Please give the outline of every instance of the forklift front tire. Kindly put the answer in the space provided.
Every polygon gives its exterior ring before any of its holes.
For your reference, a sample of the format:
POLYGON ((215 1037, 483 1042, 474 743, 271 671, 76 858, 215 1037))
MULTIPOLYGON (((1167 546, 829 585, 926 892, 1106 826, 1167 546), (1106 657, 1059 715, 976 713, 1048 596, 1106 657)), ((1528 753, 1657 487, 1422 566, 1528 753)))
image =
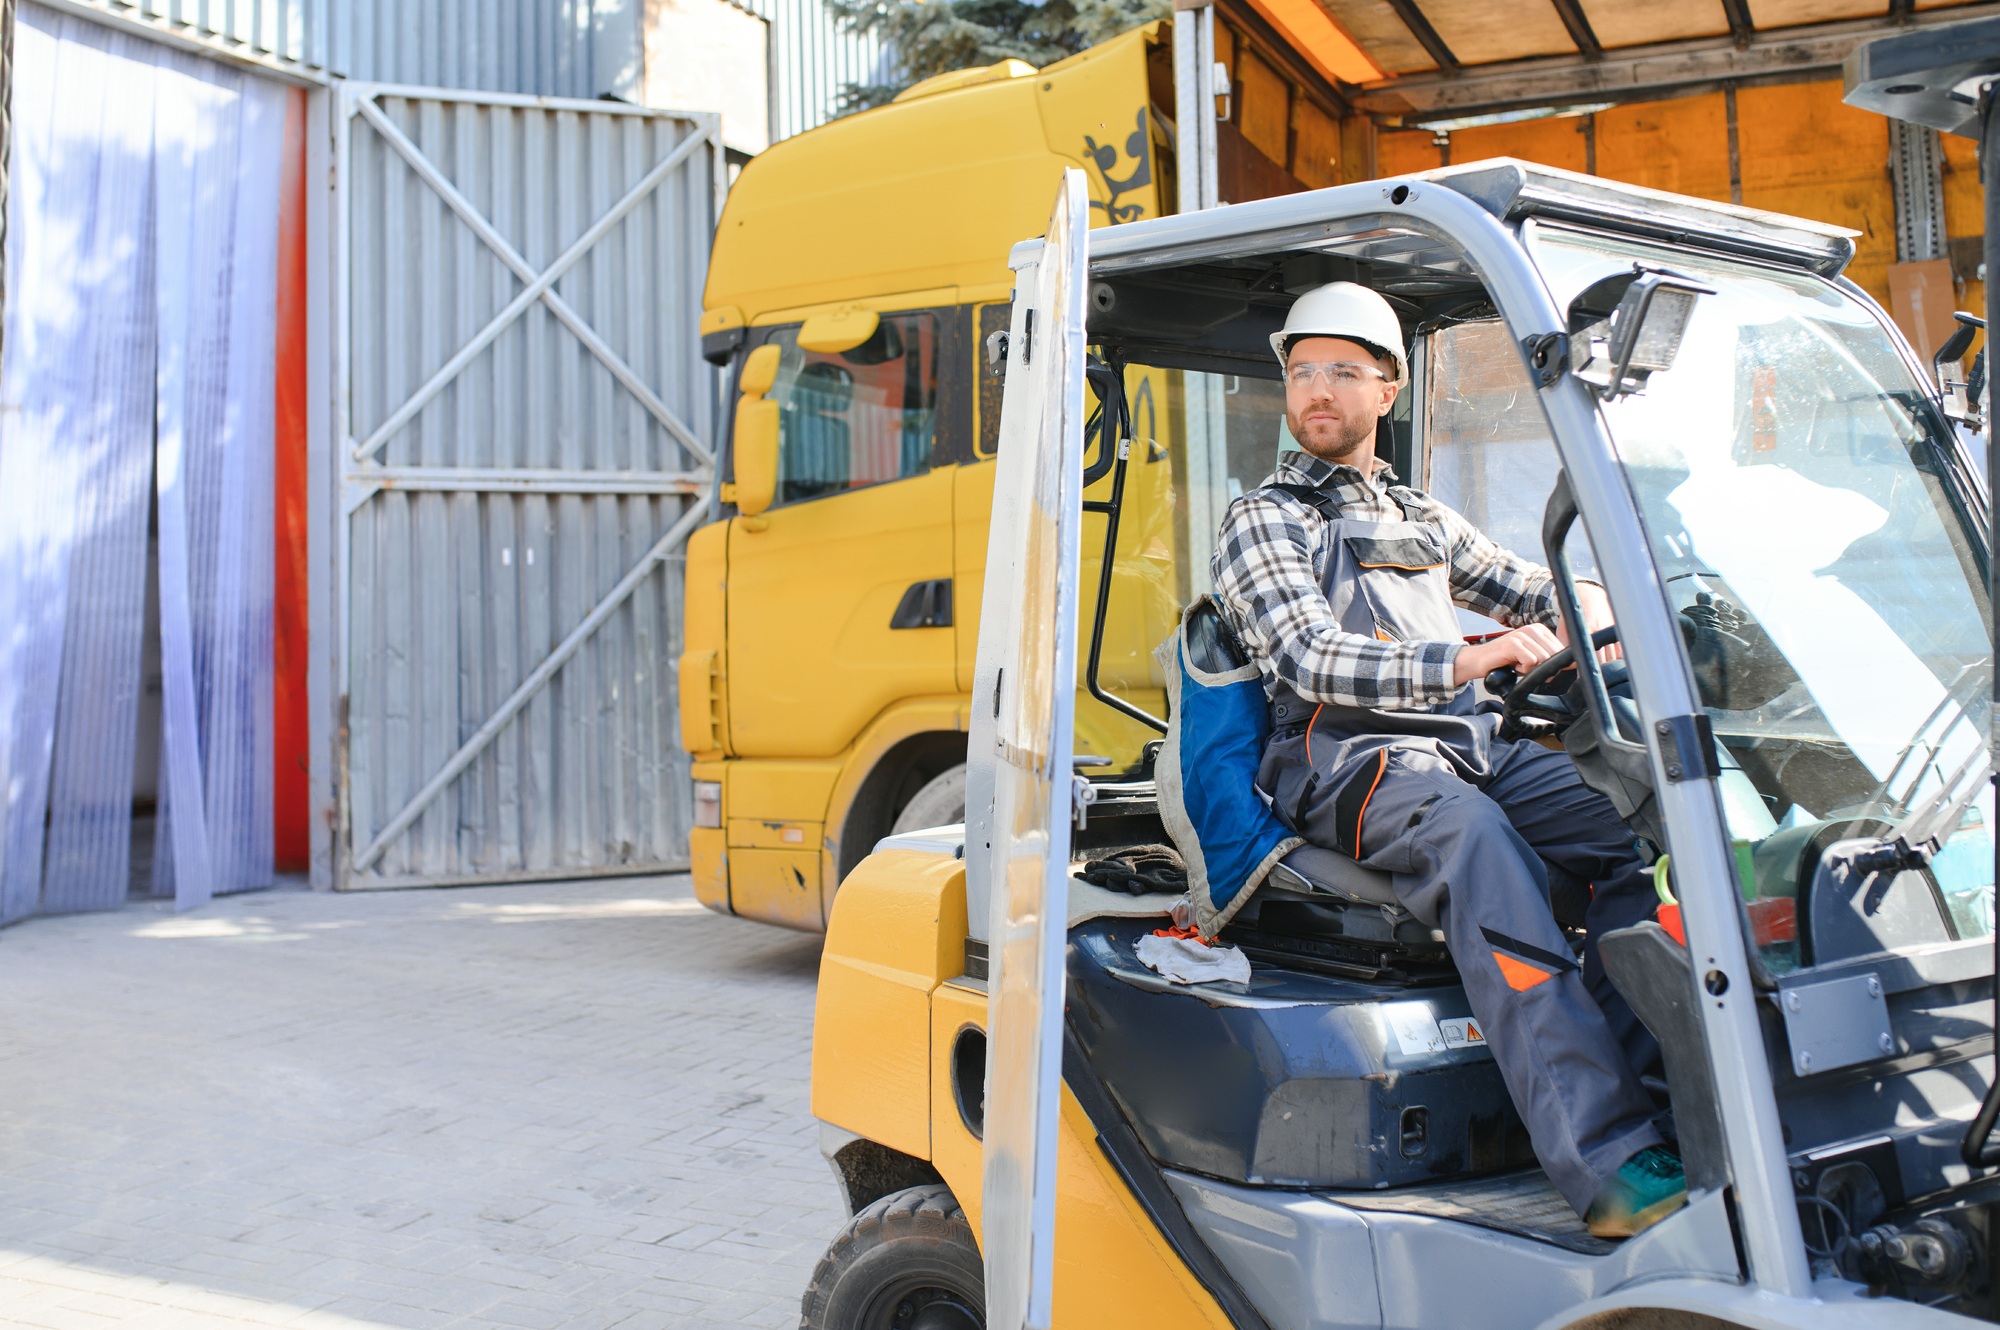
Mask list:
POLYGON ((984 1330, 983 1259, 962 1208, 946 1185, 929 1184, 891 1193, 861 1210, 830 1244, 803 1299, 801 1330, 984 1330))

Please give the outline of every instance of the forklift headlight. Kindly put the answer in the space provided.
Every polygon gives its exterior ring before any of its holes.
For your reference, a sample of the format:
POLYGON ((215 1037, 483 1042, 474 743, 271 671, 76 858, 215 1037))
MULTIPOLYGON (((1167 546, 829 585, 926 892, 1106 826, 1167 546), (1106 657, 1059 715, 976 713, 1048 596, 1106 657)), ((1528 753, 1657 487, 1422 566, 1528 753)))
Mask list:
POLYGON ((1572 370, 1608 400, 1643 390, 1651 373, 1670 369, 1690 322, 1697 297, 1715 289, 1672 272, 1635 265, 1633 270, 1595 282, 1571 302, 1569 316, 1572 370))
MULTIPOLYGON (((1621 308, 1634 303, 1636 295, 1645 303, 1623 320, 1630 329, 1630 347, 1621 358, 1629 368, 1651 372, 1669 370, 1676 356, 1694 307, 1698 291, 1664 283, 1652 284, 1642 293, 1638 282, 1621 304, 1621 308)), ((1618 356, 1618 337, 1613 337, 1614 356, 1618 356)))
POLYGON ((693 782, 694 798, 694 812, 693 825, 697 828, 719 829, 722 825, 722 785, 718 782, 697 780, 693 782))

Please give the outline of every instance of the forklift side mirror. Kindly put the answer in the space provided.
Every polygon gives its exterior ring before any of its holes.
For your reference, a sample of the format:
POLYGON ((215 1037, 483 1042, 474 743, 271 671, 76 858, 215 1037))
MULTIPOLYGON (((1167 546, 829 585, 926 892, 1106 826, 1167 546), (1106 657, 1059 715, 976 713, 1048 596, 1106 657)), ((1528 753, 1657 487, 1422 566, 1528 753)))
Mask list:
POLYGON ((1572 300, 1568 313, 1571 371, 1594 387, 1606 401, 1643 390, 1651 373, 1670 369, 1690 321, 1698 295, 1715 293, 1713 288, 1667 270, 1635 265, 1632 271, 1616 274, 1592 284, 1572 300))
POLYGON ((740 399, 737 405, 733 438, 734 500, 741 514, 755 517, 768 509, 774 500, 777 483, 780 415, 779 404, 766 396, 775 383, 782 348, 775 344, 764 345, 749 353, 739 378, 740 399))
POLYGON ((1985 326, 1985 320, 1961 311, 1954 314, 1959 325, 1933 357, 1932 367, 1946 417, 1969 430, 1978 431, 1983 427, 1983 402, 1986 366, 1986 352, 1983 346, 1966 365, 1965 354, 1975 337, 1985 326))

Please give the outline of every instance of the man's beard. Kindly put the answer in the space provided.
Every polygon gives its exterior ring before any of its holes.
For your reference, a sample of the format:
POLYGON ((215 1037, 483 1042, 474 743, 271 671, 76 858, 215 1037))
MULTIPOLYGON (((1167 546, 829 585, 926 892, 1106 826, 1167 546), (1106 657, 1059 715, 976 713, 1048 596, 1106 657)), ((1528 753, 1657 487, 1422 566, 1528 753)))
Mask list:
POLYGON ((1332 446, 1316 442, 1308 446, 1306 435, 1300 428, 1298 421, 1287 414, 1287 428, 1303 450, 1323 460, 1351 457, 1356 450, 1372 453, 1377 430, 1377 421, 1343 420, 1338 440, 1332 446))

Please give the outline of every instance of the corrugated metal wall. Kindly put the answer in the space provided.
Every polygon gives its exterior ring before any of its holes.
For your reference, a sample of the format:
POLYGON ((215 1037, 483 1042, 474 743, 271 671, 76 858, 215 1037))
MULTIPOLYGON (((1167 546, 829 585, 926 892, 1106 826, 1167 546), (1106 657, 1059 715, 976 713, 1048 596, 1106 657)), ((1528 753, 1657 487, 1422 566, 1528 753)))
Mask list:
POLYGON ((842 85, 885 81, 887 74, 887 57, 881 42, 873 36, 856 36, 845 29, 822 0, 731 0, 740 7, 770 22, 773 42, 773 141, 792 136, 835 118, 842 85))
POLYGON ((67 0, 68 7, 100 10, 114 16, 132 19, 180 35, 225 41, 245 54, 316 70, 327 67, 327 0, 138 0, 138 4, 115 0, 67 0))
POLYGON ((644 0, 136 0, 69 0, 73 3, 184 35, 219 40, 246 55, 357 80, 591 99, 607 92, 627 95, 636 86, 641 48, 639 33, 644 0))
MULTIPOLYGON (((135 0, 66 0, 70 4, 137 20, 157 28, 228 44, 239 52, 314 73, 329 73, 365 81, 587 99, 610 93, 635 101, 642 71, 644 0, 135 0)), ((842 84, 881 81, 885 56, 879 40, 847 33, 822 0, 731 0, 772 25, 774 140, 805 131, 834 117, 842 84)))
POLYGON ((336 168, 346 233, 338 246, 350 301, 339 335, 347 419, 340 429, 347 545, 345 822, 341 886, 665 870, 685 866, 690 790, 673 695, 681 616, 678 544, 704 509, 716 379, 697 354, 697 322, 721 164, 716 121, 604 105, 411 96, 350 86, 336 91, 345 128, 336 168), (582 251, 542 300, 531 292, 552 264, 582 251))

